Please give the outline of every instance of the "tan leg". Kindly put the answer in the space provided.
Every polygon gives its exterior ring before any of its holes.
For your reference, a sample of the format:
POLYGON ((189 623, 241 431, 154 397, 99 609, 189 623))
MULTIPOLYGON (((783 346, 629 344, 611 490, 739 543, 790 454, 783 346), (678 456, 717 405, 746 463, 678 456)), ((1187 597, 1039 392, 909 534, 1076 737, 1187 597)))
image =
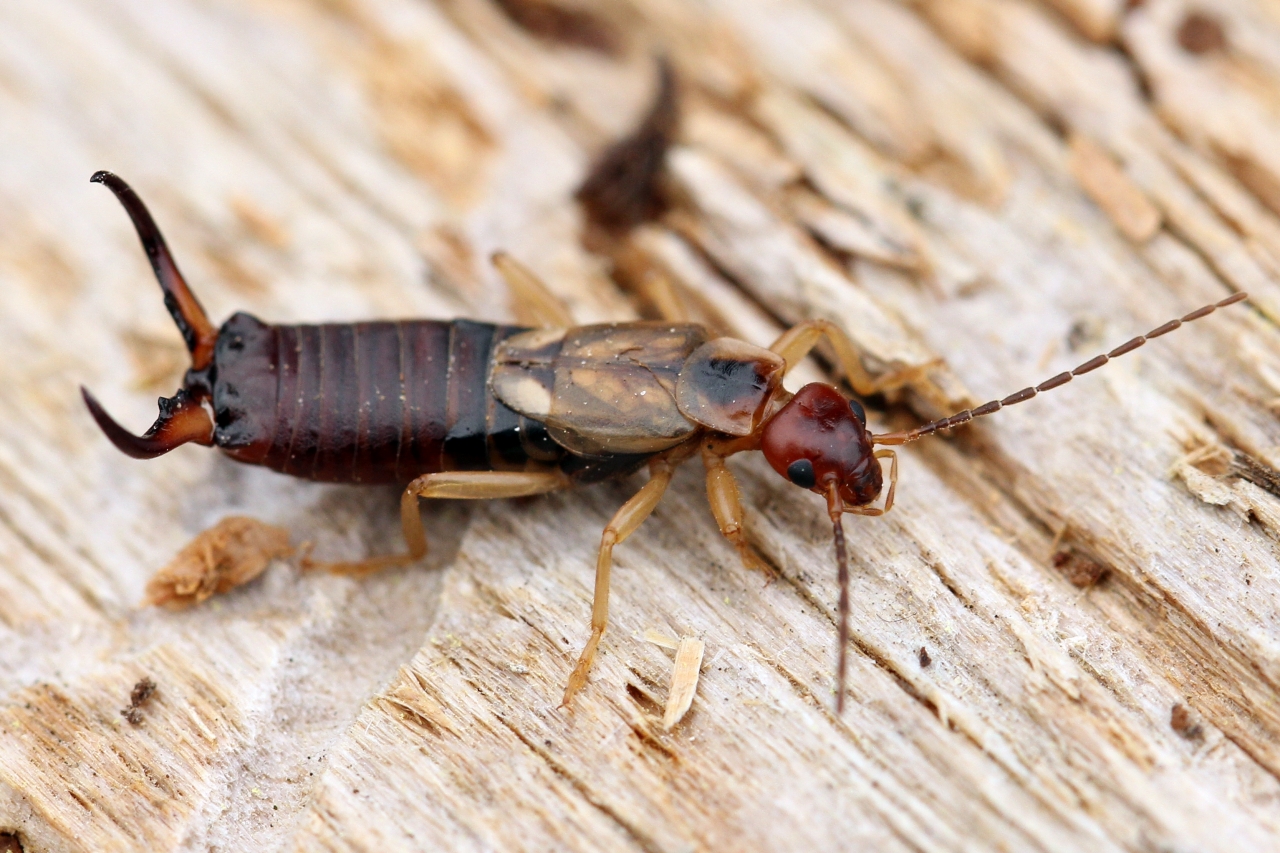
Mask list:
POLYGON ((675 323, 685 323, 689 321, 688 312, 675 286, 667 276, 655 269, 651 269, 640 278, 636 286, 638 292, 658 313, 663 320, 675 323))
POLYGON ((726 454, 715 449, 709 441, 703 448, 702 454, 706 473, 706 490, 709 504, 721 532, 738 551, 746 568, 763 571, 771 582, 776 573, 757 556, 746 540, 743 512, 736 480, 725 464, 726 454))
POLYGON ((891 510, 893 506, 898 476, 898 464, 896 452, 886 449, 875 451, 874 455, 877 459, 882 458, 891 458, 889 481, 889 486, 883 507, 858 507, 846 508, 843 512, 868 516, 882 516, 891 510))
POLYGON ((361 575, 419 560, 427 553, 428 547, 418 507, 419 498, 488 499, 522 497, 550 492, 570 485, 561 472, 506 472, 464 471, 434 473, 421 476, 410 483, 402 494, 401 503, 402 531, 408 547, 408 554, 380 556, 352 562, 314 562, 306 559, 303 564, 306 569, 320 569, 335 573, 361 575))
POLYGON ((561 302, 532 271, 504 252, 496 252, 492 257, 492 262, 511 290, 514 312, 518 322, 542 327, 567 328, 575 325, 572 316, 561 302))
POLYGON ((784 358, 788 372, 804 359, 824 335, 832 345, 845 377, 858 395, 865 396, 899 387, 919 377, 924 368, 911 368, 873 378, 863 367, 857 346, 839 326, 825 319, 815 319, 798 324, 784 332, 769 349, 784 358))
POLYGON ((893 507, 897 481, 898 477, 898 459, 895 451, 887 449, 874 451, 875 458, 889 458, 891 462, 889 481, 889 485, 883 510, 884 513, 889 512, 893 507))
POLYGON ((607 626, 610 575, 613 547, 627 538, 656 508, 669 484, 677 462, 670 459, 658 459, 650 463, 650 480, 618 510, 603 532, 597 562, 591 622, 591 634, 570 676, 561 705, 565 707, 585 684, 601 638, 607 626))

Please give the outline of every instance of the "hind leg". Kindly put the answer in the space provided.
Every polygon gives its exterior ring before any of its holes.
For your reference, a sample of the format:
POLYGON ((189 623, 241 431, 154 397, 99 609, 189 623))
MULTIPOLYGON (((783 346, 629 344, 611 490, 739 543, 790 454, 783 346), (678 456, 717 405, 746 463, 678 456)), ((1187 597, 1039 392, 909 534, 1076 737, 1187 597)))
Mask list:
POLYGON ((560 472, 507 472, 466 471, 426 474, 412 481, 401 495, 401 518, 403 535, 408 546, 408 554, 387 555, 346 562, 315 562, 304 559, 304 568, 316 568, 335 573, 361 575, 417 561, 427 554, 428 546, 419 511, 418 502, 421 498, 488 499, 521 497, 551 492, 569 485, 568 479, 560 472))
POLYGON ((575 325, 572 316, 562 302, 550 291, 542 280, 528 268, 503 251, 492 255, 492 262, 507 284, 511 293, 514 312, 518 322, 540 327, 557 328, 567 328, 575 325))

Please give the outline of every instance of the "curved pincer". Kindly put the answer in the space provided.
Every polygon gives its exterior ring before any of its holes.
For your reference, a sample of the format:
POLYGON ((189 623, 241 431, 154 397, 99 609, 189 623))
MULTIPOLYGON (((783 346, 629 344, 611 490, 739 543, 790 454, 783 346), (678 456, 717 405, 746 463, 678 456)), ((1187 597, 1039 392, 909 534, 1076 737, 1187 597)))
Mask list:
POLYGON ((94 420, 113 444, 128 456, 139 459, 155 458, 183 444, 193 442, 207 446, 213 445, 214 422, 210 414, 198 400, 180 389, 173 398, 159 398, 160 416, 143 437, 132 434, 112 418, 90 392, 82 386, 82 396, 94 420))

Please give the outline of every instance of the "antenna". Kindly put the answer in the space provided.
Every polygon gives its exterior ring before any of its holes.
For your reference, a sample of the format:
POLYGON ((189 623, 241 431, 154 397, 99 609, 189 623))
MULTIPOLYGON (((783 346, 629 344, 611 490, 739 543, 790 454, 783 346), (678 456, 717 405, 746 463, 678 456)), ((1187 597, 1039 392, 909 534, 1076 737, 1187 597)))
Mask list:
POLYGON ((1061 373, 1035 386, 1026 388, 1002 399, 989 402, 974 409, 969 409, 910 430, 870 436, 873 444, 896 445, 904 444, 942 430, 948 430, 977 418, 995 413, 1001 409, 1031 399, 1041 392, 1046 392, 1066 384, 1076 377, 1100 368, 1111 360, 1135 350, 1150 340, 1164 335, 1177 329, 1181 326, 1209 315, 1219 308, 1223 308, 1244 300, 1249 294, 1240 291, 1218 302, 1204 306, 1180 318, 1172 320, 1109 351, 1090 359, 1071 371, 1061 373))

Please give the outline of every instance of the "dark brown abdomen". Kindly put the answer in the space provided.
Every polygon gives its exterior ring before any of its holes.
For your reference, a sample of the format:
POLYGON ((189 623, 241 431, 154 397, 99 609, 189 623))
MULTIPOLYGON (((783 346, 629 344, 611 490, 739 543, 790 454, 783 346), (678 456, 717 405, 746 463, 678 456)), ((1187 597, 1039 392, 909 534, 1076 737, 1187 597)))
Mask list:
POLYGON ((239 461, 263 465, 286 474, 321 481, 367 483, 405 483, 423 474, 449 470, 522 470, 534 463, 557 463, 565 453, 551 442, 543 425, 526 420, 490 395, 487 380, 493 345, 520 329, 462 320, 270 326, 247 314, 236 314, 220 330, 215 356, 213 392, 216 425, 215 443, 239 461))

